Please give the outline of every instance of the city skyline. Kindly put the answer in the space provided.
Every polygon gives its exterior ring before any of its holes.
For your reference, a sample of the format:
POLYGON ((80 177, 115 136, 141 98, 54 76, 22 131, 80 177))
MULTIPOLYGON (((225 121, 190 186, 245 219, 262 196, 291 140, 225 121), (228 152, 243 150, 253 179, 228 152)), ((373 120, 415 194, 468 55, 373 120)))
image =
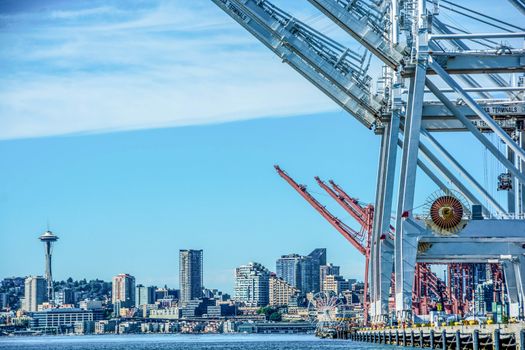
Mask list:
MULTIPOLYGON (((179 283, 175 286, 180 292, 180 299, 183 304, 201 295, 204 289, 218 289, 213 286, 205 284, 203 278, 203 250, 187 249, 179 249, 179 283)), ((122 272, 111 277, 113 288, 112 304, 119 302, 118 307, 135 305, 139 299, 139 287, 144 289, 143 294, 151 287, 160 288, 164 286, 173 287, 163 283, 151 283, 145 286, 131 274, 122 272)), ((304 271, 304 267, 300 267, 299 276, 303 276, 304 272, 311 275, 313 267, 318 276, 323 276, 323 268, 332 267, 332 263, 327 263, 327 255, 326 248, 315 248, 309 255, 304 256, 294 253, 278 256, 275 261, 276 265, 275 272, 268 268, 268 276, 273 275, 284 281, 288 279, 280 270, 280 262, 283 258, 294 257, 302 259, 309 259, 309 269, 304 271)), ((49 254, 50 250, 46 245, 45 254, 45 272, 44 276, 37 274, 28 274, 17 276, 4 276, 0 278, 20 277, 45 281, 46 299, 50 301, 56 298, 52 282, 61 281, 45 277, 52 267, 49 254)), ((231 287, 221 290, 235 294, 239 267, 234 267, 233 272, 233 283, 231 287)), ((317 291, 322 290, 322 278, 317 282, 309 280, 307 288, 312 288, 317 291)), ((52 236, 55 242, 58 238, 48 228, 40 238, 41 242, 43 236, 52 236)), ((249 265, 255 264, 266 269, 263 264, 250 260, 249 265)), ((337 269, 335 274, 339 276, 339 266, 337 269)), ((286 281, 296 285, 295 281, 286 281)))

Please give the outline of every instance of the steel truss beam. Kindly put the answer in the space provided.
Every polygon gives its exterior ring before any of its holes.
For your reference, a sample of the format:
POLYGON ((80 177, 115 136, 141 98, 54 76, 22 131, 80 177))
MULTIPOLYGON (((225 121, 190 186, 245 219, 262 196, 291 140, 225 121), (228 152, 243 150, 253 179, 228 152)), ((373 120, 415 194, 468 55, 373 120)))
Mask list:
MULTIPOLYGON (((444 34, 453 34, 446 24, 442 22, 436 17, 434 17, 432 22, 438 31, 444 34)), ((507 83, 499 74, 491 73, 493 74, 488 74, 488 78, 492 81, 498 86, 503 87, 508 87, 507 83)), ((457 50, 464 51, 471 51, 470 47, 463 41, 459 39, 454 39, 449 42, 457 48, 457 50)), ((472 77, 468 75, 460 75, 458 76, 470 86, 475 87, 481 87, 481 85, 472 77)), ((440 50, 434 42, 430 43, 430 47, 438 51, 440 50)), ((483 92, 479 95, 485 98, 490 98, 487 94, 483 92)), ((510 97, 517 97, 512 93, 507 91, 507 95, 510 97)))
POLYGON ((512 139, 476 102, 469 94, 465 92, 457 82, 446 72, 443 69, 438 63, 432 60, 429 60, 430 67, 442 78, 445 83, 451 87, 480 118, 491 128, 493 132, 501 138, 504 143, 508 146, 523 160, 525 160, 525 151, 515 143, 512 139))
MULTIPOLYGON (((442 156, 464 177, 468 180, 471 184, 490 204, 502 214, 507 214, 506 210, 502 208, 500 204, 486 191, 460 163, 456 160, 453 157, 428 131, 422 130, 423 134, 433 147, 437 149, 442 156)), ((485 213, 489 215, 489 212, 485 213)))
POLYGON ((396 70, 402 64, 405 54, 405 49, 389 41, 384 28, 379 29, 374 21, 374 18, 369 16, 366 10, 361 8, 362 4, 353 4, 353 1, 327 0, 308 0, 312 4, 354 38, 379 58, 387 65, 396 70))
MULTIPOLYGON (((330 76, 337 85, 355 99, 357 103, 371 114, 376 114, 382 109, 382 102, 370 93, 368 83, 371 78, 366 75, 366 71, 360 70, 358 66, 342 71, 340 65, 344 60, 345 56, 353 51, 342 46, 335 50, 335 46, 339 45, 323 35, 267 2, 258 2, 254 0, 232 0, 246 11, 257 21, 264 26, 276 37, 280 39, 280 44, 286 46, 318 69, 323 75, 330 76), (340 59, 329 64, 325 58, 331 55, 338 55, 340 59), (322 46, 313 48, 312 43, 321 42, 322 46)), ((366 55, 360 58, 361 61, 366 59, 366 55)))
POLYGON ((525 175, 518 170, 512 162, 507 159, 505 155, 500 152, 497 147, 493 145, 470 121, 460 110, 456 108, 454 104, 440 91, 434 83, 427 78, 425 84, 432 92, 454 115, 468 130, 473 135, 489 150, 491 154, 495 157, 516 177, 520 179, 520 181, 525 181, 525 175))
POLYGON ((333 84, 331 80, 317 71, 315 66, 313 66, 303 58, 295 53, 289 46, 283 45, 282 40, 277 37, 269 30, 258 22, 243 8, 239 6, 236 2, 229 0, 211 0, 258 39, 266 46, 281 58, 284 62, 288 64, 342 107, 346 111, 368 128, 371 128, 375 121, 376 116, 370 114, 367 108, 362 107, 362 101, 358 101, 353 98, 349 97, 349 94, 333 84))
MULTIPOLYGON (((443 70, 450 74, 477 74, 500 73, 520 73, 525 72, 525 61, 523 52, 498 56, 495 52, 491 55, 485 54, 480 54, 475 52, 471 53, 443 52, 444 53, 433 52, 431 56, 435 61, 439 63, 443 70)), ((412 76, 415 72, 415 67, 408 66, 400 73, 404 76, 412 76)), ((438 74, 431 68, 427 74, 438 74)))
MULTIPOLYGON (((413 250, 406 255, 406 260, 404 264, 409 271, 416 262, 427 263, 439 263, 443 264, 460 262, 467 263, 502 263, 504 267, 510 304, 510 317, 524 316, 525 307, 525 293, 524 289, 525 273, 525 259, 524 250, 525 238, 522 233, 525 229, 525 220, 472 220, 459 235, 447 236, 438 236, 425 227, 424 223, 407 217, 403 222, 403 231, 406 235, 406 240, 413 250)), ((407 298, 408 292, 405 288, 404 293, 405 308, 411 308, 411 298, 407 298)), ((407 280, 406 288, 411 288, 414 280, 407 280)))

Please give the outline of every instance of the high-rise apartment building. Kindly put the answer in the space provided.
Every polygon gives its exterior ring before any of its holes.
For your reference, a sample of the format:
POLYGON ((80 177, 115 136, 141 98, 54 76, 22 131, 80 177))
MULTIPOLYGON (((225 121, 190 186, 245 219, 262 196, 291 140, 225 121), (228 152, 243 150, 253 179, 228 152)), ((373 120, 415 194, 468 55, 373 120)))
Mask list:
POLYGON ((274 306, 281 306, 288 305, 291 297, 297 296, 299 294, 299 290, 288 283, 274 274, 272 273, 269 280, 269 305, 274 306))
POLYGON ((136 306, 138 307, 144 305, 150 304, 154 304, 155 303, 155 299, 156 287, 152 286, 147 287, 141 284, 140 284, 136 286, 136 306))
POLYGON ((321 290, 322 281, 320 273, 320 266, 327 264, 327 255, 326 248, 315 248, 308 256, 312 259, 313 269, 313 287, 312 291, 317 292, 321 290))
POLYGON ((277 277, 281 278, 294 287, 299 289, 303 295, 309 292, 317 292, 321 289, 320 266, 326 264, 326 249, 322 248, 318 248, 313 251, 307 256, 303 256, 296 254, 284 255, 276 261, 276 269, 277 277))
POLYGON ((118 307, 129 308, 135 306, 135 278, 128 274, 120 274, 112 278, 112 304, 120 306, 118 307))
POLYGON ((23 309, 28 312, 34 312, 38 311, 38 305, 41 304, 47 300, 47 281, 44 277, 40 276, 30 276, 25 279, 25 289, 24 302, 23 309))
POLYGON ((276 275, 291 285, 297 288, 301 283, 300 268, 301 260, 301 256, 297 254, 291 254, 287 255, 284 255, 279 258, 276 263, 276 275))
POLYGON ((266 306, 269 302, 269 284, 270 272, 262 265, 251 261, 249 264, 238 267, 235 271, 235 283, 234 300, 241 302, 250 307, 266 306))
POLYGON ((197 299, 202 297, 203 279, 203 250, 180 250, 179 255, 179 274, 180 296, 180 300, 183 305, 187 304, 191 299, 197 299))

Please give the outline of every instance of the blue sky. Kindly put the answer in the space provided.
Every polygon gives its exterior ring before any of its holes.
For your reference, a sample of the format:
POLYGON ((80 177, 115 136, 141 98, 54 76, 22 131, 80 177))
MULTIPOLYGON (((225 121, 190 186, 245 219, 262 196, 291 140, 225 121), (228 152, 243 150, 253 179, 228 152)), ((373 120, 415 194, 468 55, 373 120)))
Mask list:
MULTIPOLYGON (((0 1, 0 65, 3 78, 0 87, 0 156, 3 170, 0 174, 0 235, 3 248, 0 257, 0 276, 43 274, 43 249, 36 238, 46 227, 47 221, 60 238, 54 253, 54 278, 108 278, 123 271, 135 275, 140 283, 178 286, 178 250, 188 248, 205 249, 205 286, 232 291, 234 267, 255 260, 274 270, 276 257, 293 252, 305 254, 317 247, 327 247, 329 258, 348 277, 362 278, 363 258, 274 173, 273 164, 279 164, 300 182, 307 183, 317 197, 343 219, 352 220, 314 185, 313 175, 333 179, 364 202, 374 201, 378 139, 293 71, 207 0, 193 1, 51 1, 0 1)), ((482 149, 463 135, 439 136, 441 140, 456 149, 458 157, 483 180, 490 184, 500 170, 482 149), (457 150, 460 139, 467 147, 457 150)), ((276 2, 346 44, 352 41, 306 4, 287 1, 276 2)), ((419 177, 417 203, 421 204, 435 188, 424 176, 419 177)))

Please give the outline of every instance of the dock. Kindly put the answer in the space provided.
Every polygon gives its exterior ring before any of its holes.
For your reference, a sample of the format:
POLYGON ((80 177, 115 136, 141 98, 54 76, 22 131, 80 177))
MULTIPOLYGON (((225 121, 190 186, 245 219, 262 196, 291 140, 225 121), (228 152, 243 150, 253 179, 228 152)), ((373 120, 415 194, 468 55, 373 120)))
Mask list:
POLYGON ((498 325, 466 326, 468 325, 441 327, 424 327, 400 329, 391 328, 387 329, 375 330, 370 329, 351 331, 348 338, 354 341, 417 348, 424 348, 448 350, 520 350, 524 349, 525 343, 525 323, 515 323, 517 324, 498 325))

